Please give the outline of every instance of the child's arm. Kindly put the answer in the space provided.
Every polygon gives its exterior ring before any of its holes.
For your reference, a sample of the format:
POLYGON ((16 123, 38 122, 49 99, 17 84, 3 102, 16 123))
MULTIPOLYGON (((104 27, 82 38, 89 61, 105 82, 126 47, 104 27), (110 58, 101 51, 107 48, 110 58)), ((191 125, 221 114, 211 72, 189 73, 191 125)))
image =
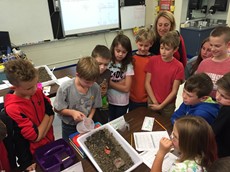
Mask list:
POLYGON ((172 102, 173 98, 174 100, 176 96, 180 85, 181 84, 181 80, 174 80, 173 86, 171 91, 170 93, 162 103, 158 105, 151 105, 151 109, 156 110, 160 110, 162 109, 171 102, 172 102))
POLYGON ((130 91, 130 89, 132 82, 132 76, 130 75, 126 75, 125 79, 120 81, 121 82, 112 82, 114 81, 110 80, 110 87, 121 92, 125 92, 126 93, 130 91))
POLYGON ((145 81, 145 88, 149 97, 153 104, 159 104, 156 99, 154 94, 152 90, 151 83, 150 85, 151 81, 151 73, 148 73, 147 71, 145 81))
POLYGON ((165 138, 163 137, 160 141, 160 145, 159 149, 157 153, 151 169, 151 172, 162 172, 162 166, 165 155, 169 152, 172 146, 172 141, 167 138, 165 138))
POLYGON ((88 117, 92 119, 95 113, 96 109, 97 108, 92 108, 88 117))
POLYGON ((44 117, 40 125, 37 127, 38 131, 38 135, 36 140, 35 141, 35 142, 39 141, 44 138, 48 130, 47 131, 48 125, 50 129, 50 124, 51 126, 54 118, 53 114, 52 116, 44 115, 44 117))
POLYGON ((56 112, 62 115, 66 116, 70 116, 76 121, 82 121, 85 116, 82 112, 72 109, 63 109, 59 111, 55 109, 54 108, 55 112, 56 112))

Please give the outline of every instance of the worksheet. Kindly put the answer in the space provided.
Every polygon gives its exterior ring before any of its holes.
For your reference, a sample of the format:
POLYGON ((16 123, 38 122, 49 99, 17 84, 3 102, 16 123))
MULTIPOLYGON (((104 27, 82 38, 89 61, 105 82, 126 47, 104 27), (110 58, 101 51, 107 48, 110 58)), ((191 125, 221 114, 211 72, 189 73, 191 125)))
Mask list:
POLYGON ((145 151, 154 149, 158 149, 159 147, 159 143, 162 137, 170 138, 167 131, 154 131, 152 132, 135 132, 133 133, 134 137, 134 141, 136 150, 141 151, 145 151))
MULTIPOLYGON (((151 169, 153 162, 155 158, 155 156, 158 150, 154 149, 155 150, 145 151, 139 154, 142 158, 144 163, 151 169)), ((165 172, 169 170, 178 157, 171 153, 169 153, 165 155, 162 167, 162 172, 165 172)))

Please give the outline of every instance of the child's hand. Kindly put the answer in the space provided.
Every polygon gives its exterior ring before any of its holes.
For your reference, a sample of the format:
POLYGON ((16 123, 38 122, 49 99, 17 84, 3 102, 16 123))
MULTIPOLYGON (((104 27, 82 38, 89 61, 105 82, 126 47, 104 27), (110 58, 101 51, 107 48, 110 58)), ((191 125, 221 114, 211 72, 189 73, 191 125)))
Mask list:
POLYGON ((84 117, 86 117, 82 112, 78 111, 75 110, 72 115, 72 116, 75 122, 76 121, 82 121, 84 117))
POLYGON ((160 141, 160 145, 159 148, 158 153, 160 153, 164 155, 168 153, 172 147, 173 145, 171 140, 167 138, 163 137, 160 141))
POLYGON ((148 105, 150 109, 154 110, 158 110, 157 111, 162 109, 161 105, 159 104, 150 104, 148 105))

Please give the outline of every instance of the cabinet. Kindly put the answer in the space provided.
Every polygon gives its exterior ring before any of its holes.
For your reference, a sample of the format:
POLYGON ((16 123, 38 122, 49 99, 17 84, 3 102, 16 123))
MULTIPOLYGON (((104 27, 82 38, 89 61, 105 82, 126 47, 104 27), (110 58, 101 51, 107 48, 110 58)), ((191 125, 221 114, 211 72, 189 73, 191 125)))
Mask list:
POLYGON ((184 40, 186 48, 186 50, 188 58, 190 58, 194 56, 198 55, 202 41, 206 38, 209 37, 210 33, 214 28, 214 27, 199 28, 197 27, 188 27, 184 28, 180 28, 180 32, 184 40))

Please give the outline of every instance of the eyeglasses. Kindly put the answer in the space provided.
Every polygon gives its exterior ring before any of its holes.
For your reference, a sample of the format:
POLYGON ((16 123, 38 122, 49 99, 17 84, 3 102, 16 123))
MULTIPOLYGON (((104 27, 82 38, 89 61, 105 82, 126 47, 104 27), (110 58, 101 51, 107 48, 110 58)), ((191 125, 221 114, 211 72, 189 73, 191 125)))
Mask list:
POLYGON ((177 140, 180 139, 176 136, 175 135, 175 134, 172 132, 170 136, 171 139, 173 140, 177 140))

